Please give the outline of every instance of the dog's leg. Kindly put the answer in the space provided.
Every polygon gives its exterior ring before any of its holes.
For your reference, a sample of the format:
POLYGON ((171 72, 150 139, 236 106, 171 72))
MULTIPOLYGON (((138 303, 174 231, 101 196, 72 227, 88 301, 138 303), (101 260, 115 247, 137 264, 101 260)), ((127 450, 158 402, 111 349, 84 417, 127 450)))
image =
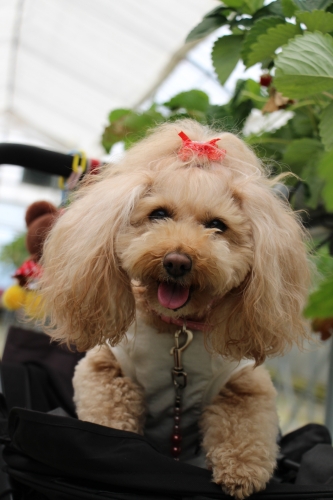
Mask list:
POLYGON ((276 441, 278 432, 278 420, 275 405, 276 392, 267 371, 261 367, 257 368, 247 367, 233 376, 210 406, 205 410, 202 421, 203 437, 203 446, 206 452, 208 464, 212 468, 214 481, 222 486, 222 490, 238 499, 243 499, 255 492, 264 489, 274 471, 278 449, 276 441))
POLYGON ((141 388, 127 377, 123 377, 120 366, 108 346, 102 346, 93 349, 80 361, 76 368, 73 381, 75 395, 74 400, 79 419, 118 429, 139 433, 143 432, 145 408, 143 392, 141 388))

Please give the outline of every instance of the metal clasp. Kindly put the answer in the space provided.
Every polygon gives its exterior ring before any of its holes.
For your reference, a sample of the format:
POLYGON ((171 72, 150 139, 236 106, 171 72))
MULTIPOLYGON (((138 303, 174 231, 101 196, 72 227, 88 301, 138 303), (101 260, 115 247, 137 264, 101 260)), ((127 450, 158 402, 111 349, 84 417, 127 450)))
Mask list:
POLYGON ((187 383, 187 374, 183 368, 181 359, 183 351, 189 346, 193 339, 193 334, 191 330, 186 329, 186 323, 184 322, 182 329, 175 332, 174 337, 175 342, 175 346, 171 348, 170 354, 174 356, 174 367, 172 370, 172 377, 173 383, 177 391, 186 387, 187 383), (186 335, 185 341, 181 347, 179 341, 182 334, 186 335))

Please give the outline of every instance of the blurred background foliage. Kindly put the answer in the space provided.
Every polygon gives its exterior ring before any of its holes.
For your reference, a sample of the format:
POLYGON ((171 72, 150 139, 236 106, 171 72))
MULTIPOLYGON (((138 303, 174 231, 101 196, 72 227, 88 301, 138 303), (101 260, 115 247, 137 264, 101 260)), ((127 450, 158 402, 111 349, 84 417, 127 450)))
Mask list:
POLYGON ((26 248, 26 234, 20 234, 15 237, 12 242, 8 244, 1 248, 0 255, 0 261, 5 263, 11 265, 16 268, 20 267, 24 261, 28 258, 29 254, 26 248))
POLYGON ((183 117, 191 117, 202 123, 239 134, 272 169, 273 174, 282 171, 290 171, 298 176, 289 178, 289 200, 295 210, 301 210, 304 225, 309 229, 312 239, 312 253, 321 277, 305 311, 306 316, 313 318, 324 318, 333 317, 333 178, 333 0, 275 0, 265 6, 263 0, 223 0, 217 8, 207 13, 199 25, 193 28, 187 38, 188 43, 200 40, 223 26, 229 28, 216 40, 211 53, 211 59, 220 83, 223 86, 241 59, 246 69, 256 64, 261 65, 262 74, 260 80, 244 79, 238 81, 233 95, 228 103, 221 105, 211 105, 205 92, 195 89, 180 93, 162 104, 153 103, 144 112, 133 109, 117 109, 110 112, 108 125, 104 130, 102 143, 107 153, 117 142, 122 142, 126 148, 139 139, 153 126, 167 120, 173 120, 183 117), (246 124, 254 110, 265 115, 281 110, 288 112, 284 125, 255 133, 246 133, 246 124))

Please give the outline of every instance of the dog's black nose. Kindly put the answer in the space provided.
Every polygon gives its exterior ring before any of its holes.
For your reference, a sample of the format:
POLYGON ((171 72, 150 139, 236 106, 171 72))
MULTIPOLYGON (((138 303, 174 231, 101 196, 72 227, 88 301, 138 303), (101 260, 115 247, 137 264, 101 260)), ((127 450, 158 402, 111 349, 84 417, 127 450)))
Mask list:
POLYGON ((179 277, 183 276, 191 270, 192 266, 192 262, 189 256, 185 254, 176 252, 172 252, 167 254, 164 258, 163 265, 169 275, 173 277, 179 277))

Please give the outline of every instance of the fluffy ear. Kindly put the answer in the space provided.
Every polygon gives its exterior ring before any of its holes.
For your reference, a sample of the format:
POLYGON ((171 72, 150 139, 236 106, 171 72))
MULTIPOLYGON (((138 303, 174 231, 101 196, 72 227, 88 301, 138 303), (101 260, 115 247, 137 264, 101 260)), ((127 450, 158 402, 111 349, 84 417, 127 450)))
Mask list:
POLYGON ((71 344, 75 344, 79 350, 86 350, 109 339, 114 345, 121 339, 135 315, 135 304, 130 282, 128 277, 118 262, 114 244, 119 228, 127 225, 132 208, 144 189, 142 182, 137 176, 121 175, 118 171, 115 175, 101 176, 100 180, 89 184, 79 192, 78 197, 59 219, 50 233, 44 247, 42 264, 44 269, 41 285, 45 315, 46 329, 53 338, 71 344))
MULTIPOLYGON (((307 335, 305 324, 302 314, 310 283, 310 272, 304 242, 304 231, 296 216, 285 201, 278 198, 266 184, 258 182, 249 184, 239 195, 243 209, 251 222, 252 228, 254 252, 254 260, 252 269, 245 281, 237 290, 233 290, 226 299, 226 308, 222 308, 227 326, 223 341, 216 331, 212 336, 212 343, 216 350, 239 359, 246 357, 255 359, 258 364, 262 363, 266 356, 281 354, 294 343, 299 345, 307 335)), ((216 308, 215 315, 219 314, 216 308)))

